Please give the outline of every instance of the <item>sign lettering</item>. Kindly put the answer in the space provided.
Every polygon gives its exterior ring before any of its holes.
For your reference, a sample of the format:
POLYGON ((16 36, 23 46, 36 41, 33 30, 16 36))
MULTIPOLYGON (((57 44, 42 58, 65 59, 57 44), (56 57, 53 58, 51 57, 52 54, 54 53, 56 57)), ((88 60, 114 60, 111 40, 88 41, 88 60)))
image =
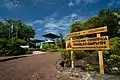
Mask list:
POLYGON ((109 48, 109 41, 108 36, 103 36, 101 37, 97 37, 89 38, 74 40, 72 40, 72 44, 70 41, 67 41, 68 44, 66 44, 66 49, 68 50, 72 50, 70 49, 75 50, 108 50, 109 48), (72 45, 74 46, 71 46, 72 45))

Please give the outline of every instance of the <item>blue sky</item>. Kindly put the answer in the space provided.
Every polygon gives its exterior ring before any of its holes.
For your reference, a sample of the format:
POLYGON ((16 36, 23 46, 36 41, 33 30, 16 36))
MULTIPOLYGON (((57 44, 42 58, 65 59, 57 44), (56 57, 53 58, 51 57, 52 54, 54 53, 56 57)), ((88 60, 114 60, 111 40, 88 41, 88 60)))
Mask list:
POLYGON ((53 33, 58 34, 63 33, 64 35, 68 33, 69 31, 69 26, 73 21, 77 20, 84 21, 88 19, 89 17, 97 15, 98 11, 103 8, 120 8, 120 0, 0 0, 0 20, 2 20, 5 18, 9 18, 17 20, 20 20, 26 24, 31 26, 35 29, 36 33, 35 38, 38 39, 44 39, 42 36, 43 34, 48 33, 53 33))

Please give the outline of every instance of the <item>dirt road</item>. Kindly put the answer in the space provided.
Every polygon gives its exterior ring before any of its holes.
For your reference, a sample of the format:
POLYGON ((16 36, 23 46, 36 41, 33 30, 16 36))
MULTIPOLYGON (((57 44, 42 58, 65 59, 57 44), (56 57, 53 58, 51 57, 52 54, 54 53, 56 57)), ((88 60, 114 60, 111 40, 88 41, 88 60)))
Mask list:
POLYGON ((60 74, 59 76, 59 74, 55 68, 54 69, 54 64, 59 57, 60 57, 60 54, 58 53, 43 53, 45 54, 40 54, 34 55, 27 57, 25 57, 17 59, 7 61, 3 62, 0 62, 0 80, 69 80, 67 76, 66 78, 64 75, 64 77, 60 74))

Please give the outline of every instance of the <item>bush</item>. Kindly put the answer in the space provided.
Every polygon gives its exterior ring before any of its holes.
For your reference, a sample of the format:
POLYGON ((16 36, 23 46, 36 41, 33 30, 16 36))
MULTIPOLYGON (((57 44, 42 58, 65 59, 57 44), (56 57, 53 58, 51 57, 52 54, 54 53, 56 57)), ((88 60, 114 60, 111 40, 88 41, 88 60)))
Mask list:
POLYGON ((120 74, 120 56, 115 54, 107 55, 109 54, 105 55, 104 56, 104 62, 105 68, 105 72, 109 74, 120 74), (115 67, 117 70, 114 70, 115 67))
POLYGON ((12 39, 6 40, 8 39, 1 38, 0 41, 0 48, 1 48, 0 52, 0 56, 12 56, 21 55, 22 53, 22 55, 26 53, 27 49, 24 49, 19 46, 21 45, 25 45, 26 43, 26 41, 18 39, 12 39))
POLYGON ((62 49, 60 50, 61 54, 62 61, 64 61, 64 66, 68 66, 67 67, 71 65, 71 60, 70 51, 69 51, 62 49))
POLYGON ((111 38, 110 41, 110 54, 113 54, 120 55, 120 37, 113 37, 115 38, 111 38))
POLYGON ((48 44, 43 44, 42 47, 42 49, 46 49, 47 51, 48 47, 48 44))
POLYGON ((39 50, 43 51, 47 51, 54 52, 58 51, 55 44, 43 44, 42 49, 39 50))
POLYGON ((115 38, 111 38, 110 41, 110 50, 109 51, 105 51, 103 52, 104 54, 104 60, 105 68, 105 72, 109 74, 120 74, 120 49, 119 51, 120 47, 120 37, 113 37, 115 38), (112 69, 117 68, 117 70, 114 70, 112 69))
POLYGON ((33 54, 33 51, 27 51, 26 54, 33 54))

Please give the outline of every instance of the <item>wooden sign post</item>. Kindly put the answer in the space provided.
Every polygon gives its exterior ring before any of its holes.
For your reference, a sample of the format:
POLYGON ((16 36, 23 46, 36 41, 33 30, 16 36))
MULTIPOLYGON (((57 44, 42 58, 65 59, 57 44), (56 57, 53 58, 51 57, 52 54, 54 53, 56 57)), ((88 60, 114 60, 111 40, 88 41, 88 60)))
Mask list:
POLYGON ((71 52, 71 67, 74 68, 74 63, 73 54, 73 50, 96 50, 98 51, 99 61, 100 70, 100 74, 104 74, 104 70, 103 57, 102 51, 105 50, 109 50, 109 41, 108 36, 101 36, 100 33, 105 32, 107 32, 107 26, 104 27, 96 28, 83 31, 75 32, 67 34, 67 37, 71 39, 69 40, 67 40, 66 43, 66 50, 70 50, 71 52), (89 37, 80 39, 75 39, 72 37, 76 37, 84 35, 88 35, 89 34, 97 34, 97 37, 94 37, 90 38, 92 37, 88 38, 89 37))
MULTIPOLYGON (((74 62, 73 55, 73 51, 71 51, 71 67, 74 68, 74 62)), ((70 38, 71 47, 73 47, 72 38, 70 38)))
MULTIPOLYGON (((102 51, 98 51, 99 61, 100 70, 100 74, 104 74, 104 69, 103 56, 102 51)), ((97 34, 97 37, 101 37, 100 34, 97 34)))

